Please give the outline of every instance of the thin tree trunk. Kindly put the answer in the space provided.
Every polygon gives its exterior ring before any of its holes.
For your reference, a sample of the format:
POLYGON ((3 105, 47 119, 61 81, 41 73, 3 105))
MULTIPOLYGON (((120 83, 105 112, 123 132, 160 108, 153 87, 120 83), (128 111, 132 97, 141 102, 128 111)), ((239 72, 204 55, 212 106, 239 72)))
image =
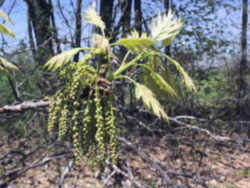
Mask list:
MULTIPOLYGON (((32 53, 33 60, 35 60, 35 57, 36 49, 33 35, 32 26, 31 20, 28 18, 31 16, 27 15, 28 19, 27 18, 28 26, 28 30, 29 42, 32 53)), ((26 13, 29 14, 29 13, 30 12, 26 13)))
POLYGON ((2 7, 5 1, 6 0, 0 0, 0 7, 2 7))
POLYGON ((240 116, 244 115, 243 105, 243 101, 242 101, 246 94, 246 89, 247 85, 245 79, 246 72, 247 68, 247 28, 248 16, 247 12, 248 8, 248 0, 242 0, 242 24, 241 43, 241 58, 239 70, 238 97, 238 108, 237 110, 240 116))
POLYGON ((100 11, 100 13, 101 17, 104 22, 106 26, 106 28, 105 32, 107 36, 108 37, 112 37, 111 34, 113 22, 112 18, 113 14, 113 10, 114 0, 101 0, 100 11))
POLYGON ((122 15, 123 13, 122 18, 123 33, 123 37, 124 36, 129 33, 131 28, 130 29, 131 19, 131 14, 132 0, 126 0, 128 1, 124 1, 122 5, 122 15))
MULTIPOLYGON (((76 18, 75 34, 75 43, 74 47, 80 47, 81 45, 82 28, 82 17, 81 13, 82 7, 82 0, 77 0, 76 16, 75 14, 76 18)), ((79 61, 79 54, 77 54, 76 56, 75 54, 74 61, 77 62, 79 61)))
MULTIPOLYGON (((164 4, 166 15, 171 7, 171 3, 170 0, 164 0, 164 4)), ((170 55, 170 45, 166 47, 165 48, 165 53, 168 55, 170 55)))
POLYGON ((54 38, 56 43, 57 53, 61 53, 61 49, 60 42, 58 38, 58 32, 55 21, 54 13, 54 9, 52 4, 52 0, 49 0, 50 6, 52 7, 51 10, 52 11, 51 14, 51 23, 54 30, 54 38))
POLYGON ((36 42, 37 47, 36 58, 35 60, 41 65, 43 65, 48 59, 49 58, 54 55, 53 46, 52 44, 53 32, 51 32, 51 26, 50 22, 51 14, 51 5, 45 0, 35 0, 37 1, 29 0, 25 0, 28 6, 29 18, 32 24, 32 28, 34 31, 36 42))
POLYGON ((135 18, 135 27, 136 29, 139 33, 141 36, 142 30, 142 17, 141 4, 141 0, 135 0, 134 2, 135 18))

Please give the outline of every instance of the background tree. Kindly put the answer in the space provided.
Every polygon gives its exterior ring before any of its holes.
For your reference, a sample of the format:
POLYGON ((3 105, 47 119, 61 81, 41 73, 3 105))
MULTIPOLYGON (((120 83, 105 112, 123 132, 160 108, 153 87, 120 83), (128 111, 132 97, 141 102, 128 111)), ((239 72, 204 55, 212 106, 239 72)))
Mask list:
POLYGON ((245 78, 246 80, 246 74, 248 73, 247 56, 247 36, 248 10, 248 1, 246 0, 242 0, 242 23, 241 42, 241 57, 239 70, 239 74, 238 93, 239 91, 238 98, 238 111, 240 116, 246 116, 247 114, 244 109, 244 105, 243 99, 246 95, 247 84, 245 78))

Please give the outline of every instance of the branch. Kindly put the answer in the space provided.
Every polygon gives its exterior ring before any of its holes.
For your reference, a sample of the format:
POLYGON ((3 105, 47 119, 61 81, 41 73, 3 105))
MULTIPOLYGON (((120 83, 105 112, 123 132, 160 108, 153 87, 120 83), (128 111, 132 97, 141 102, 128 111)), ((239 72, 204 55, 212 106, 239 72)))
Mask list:
POLYGON ((6 105, 2 107, 0 107, 0 113, 11 112, 22 112, 30 109, 34 109, 38 108, 45 107, 49 106, 50 102, 50 101, 41 100, 39 101, 35 101, 37 102, 31 101, 26 101, 22 103, 13 105, 6 105))
POLYGON ((177 119, 181 119, 177 117, 179 116, 176 117, 169 117, 169 120, 174 122, 189 129, 197 130, 198 131, 202 132, 206 134, 212 138, 217 141, 234 141, 234 140, 228 137, 225 137, 212 134, 211 132, 206 129, 198 127, 198 126, 191 125, 183 122, 177 119))
POLYGON ((191 179, 197 183, 201 185, 206 188, 208 188, 208 187, 205 182, 198 179, 196 178, 198 177, 193 174, 179 173, 168 170, 167 171, 159 161, 150 159, 147 154, 140 149, 135 143, 133 143, 126 139, 127 138, 117 136, 117 139, 121 142, 128 146, 138 154, 146 163, 150 168, 156 171, 159 176, 161 176, 165 184, 165 186, 169 185, 171 187, 175 188, 179 188, 180 186, 176 184, 171 180, 173 179, 168 176, 178 177, 178 176, 186 178, 191 179))
POLYGON ((0 187, 2 188, 7 187, 9 183, 17 178, 21 175, 28 171, 29 170, 37 167, 42 166, 46 164, 52 160, 56 160, 64 157, 70 153, 72 152, 66 151, 68 152, 64 152, 45 157, 46 158, 39 159, 35 162, 34 162, 30 165, 24 168, 15 170, 3 176, 1 176, 1 179, 7 178, 7 181, 3 182, 5 181, 0 182, 0 187))

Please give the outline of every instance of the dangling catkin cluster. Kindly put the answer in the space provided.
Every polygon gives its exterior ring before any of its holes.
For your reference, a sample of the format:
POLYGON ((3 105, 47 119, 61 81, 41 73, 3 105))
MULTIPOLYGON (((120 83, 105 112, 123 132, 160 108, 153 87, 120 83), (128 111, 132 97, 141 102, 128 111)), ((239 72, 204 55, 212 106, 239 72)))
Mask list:
MULTIPOLYGON (((57 100, 58 101, 52 101, 50 105, 49 112, 48 127, 48 132, 51 136, 52 135, 54 128, 55 128, 58 115, 61 109, 61 106, 63 101, 61 97, 62 97, 60 94, 57 100)), ((53 99, 55 99, 54 97, 53 99)))
POLYGON ((104 140, 105 132, 104 121, 103 112, 103 108, 101 102, 102 102, 101 99, 98 86, 96 86, 95 93, 95 98, 94 98, 96 109, 95 117, 96 121, 96 126, 97 128, 95 136, 96 142, 97 140, 98 153, 100 156, 100 161, 104 161, 105 159, 106 150, 105 145, 105 138, 104 140))
POLYGON ((73 64, 60 73, 61 78, 68 80, 62 89, 54 95, 49 109, 48 130, 50 134, 57 129, 58 131, 58 139, 61 140, 65 139, 72 138, 74 155, 76 164, 80 163, 82 153, 87 154, 94 152, 98 163, 103 166, 107 156, 115 164, 117 161, 117 142, 116 138, 117 130, 115 123, 115 117, 113 105, 113 95, 104 91, 111 89, 106 85, 109 81, 105 82, 105 78, 99 84, 100 77, 96 76, 89 76, 94 73, 93 67, 85 64, 83 60, 78 68, 77 64, 73 64), (57 119, 58 121, 58 127, 57 124, 57 119))
POLYGON ((61 112, 61 116, 59 120, 59 126, 58 139, 61 140, 66 133, 67 131, 67 116, 68 112, 67 105, 64 105, 62 110, 61 112))
POLYGON ((111 156, 112 163, 115 164, 117 163, 117 146, 118 146, 116 137, 117 135, 117 129, 115 123, 115 117, 113 103, 113 98, 111 94, 108 98, 107 104, 106 119, 106 123, 108 128, 109 140, 111 156))
MULTIPOLYGON (((74 152, 75 160, 76 164, 79 164, 80 163, 81 155, 79 137, 80 139, 79 135, 78 122, 79 111, 78 110, 75 110, 72 117, 73 127, 73 140, 74 152)), ((77 109, 79 107, 80 103, 78 101, 74 101, 74 104, 73 105, 75 109, 77 109)))
POLYGON ((82 145, 85 153, 86 152, 87 152, 89 148, 91 136, 90 134, 91 134, 90 130, 91 132, 91 126, 90 124, 92 119, 91 117, 91 113, 90 109, 92 104, 92 100, 88 99, 88 102, 87 100, 83 116, 82 123, 83 124, 82 127, 82 143, 83 141, 82 145))

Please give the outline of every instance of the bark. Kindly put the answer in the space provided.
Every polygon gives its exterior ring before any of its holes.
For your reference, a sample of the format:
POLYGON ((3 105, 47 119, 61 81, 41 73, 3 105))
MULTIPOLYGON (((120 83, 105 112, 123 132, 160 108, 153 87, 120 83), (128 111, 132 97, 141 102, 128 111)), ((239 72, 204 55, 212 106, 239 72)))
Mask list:
POLYGON ((122 21, 121 19, 123 30, 123 36, 125 36, 128 32, 129 34, 131 27, 130 29, 131 18, 131 14, 132 0, 126 0, 128 1, 124 1, 122 5, 122 21))
POLYGON ((35 101, 37 102, 31 101, 26 101, 22 103, 15 105, 8 105, 1 107, 0 108, 0 113, 13 112, 23 112, 27 110, 33 109, 42 108, 49 106, 50 102, 51 101, 47 101, 42 100, 38 101, 35 101))
POLYGON ((53 32, 50 20, 53 12, 52 9, 51 4, 49 3, 45 0, 35 0, 37 1, 29 0, 25 0, 26 3, 28 7, 28 11, 29 19, 31 23, 32 29, 34 32, 34 37, 35 35, 37 49, 35 59, 41 65, 43 65, 48 59, 49 58, 54 55, 52 40, 53 38, 53 32))
POLYGON ((141 36, 142 30, 142 17, 141 4, 141 0, 135 0, 134 2, 135 18, 135 27, 136 29, 139 33, 141 36))
POLYGON ((5 1, 6 0, 0 0, 0 7, 2 7, 5 1))
POLYGON ((247 75, 247 28, 248 16, 247 12, 248 8, 248 0, 242 0, 242 24, 241 43, 241 59, 239 69, 238 89, 238 98, 237 111, 240 119, 241 118, 247 115, 244 109, 243 99, 246 95, 247 84, 245 78, 246 73, 247 75))
POLYGON ((106 28, 105 32, 107 37, 112 37, 111 34, 113 22, 112 16, 113 18, 113 10, 114 0, 101 0, 100 11, 100 15, 106 26, 106 28))
MULTIPOLYGON (((164 0, 164 4, 166 15, 171 7, 171 3, 170 0, 164 0)), ((170 56, 170 45, 165 48, 165 53, 170 56)))
MULTIPOLYGON (((80 47, 81 45, 82 28, 82 17, 81 13, 82 7, 82 0, 77 0, 77 6, 75 15, 76 19, 75 26, 75 42, 74 47, 80 47)), ((78 54, 74 57, 74 61, 77 62, 79 61, 79 54, 78 54)))
POLYGON ((245 96, 246 88, 245 80, 244 79, 245 71, 247 68, 247 28, 248 16, 247 12, 248 6, 248 1, 246 0, 242 0, 242 26, 241 43, 241 54, 240 71, 239 96, 240 99, 244 97, 245 96))
POLYGON ((62 52, 59 39, 58 38, 58 32, 55 21, 54 12, 52 1, 53 0, 49 0, 50 6, 52 7, 51 10, 52 11, 51 16, 51 20, 52 28, 54 28, 54 38, 56 43, 57 53, 61 53, 62 52))

